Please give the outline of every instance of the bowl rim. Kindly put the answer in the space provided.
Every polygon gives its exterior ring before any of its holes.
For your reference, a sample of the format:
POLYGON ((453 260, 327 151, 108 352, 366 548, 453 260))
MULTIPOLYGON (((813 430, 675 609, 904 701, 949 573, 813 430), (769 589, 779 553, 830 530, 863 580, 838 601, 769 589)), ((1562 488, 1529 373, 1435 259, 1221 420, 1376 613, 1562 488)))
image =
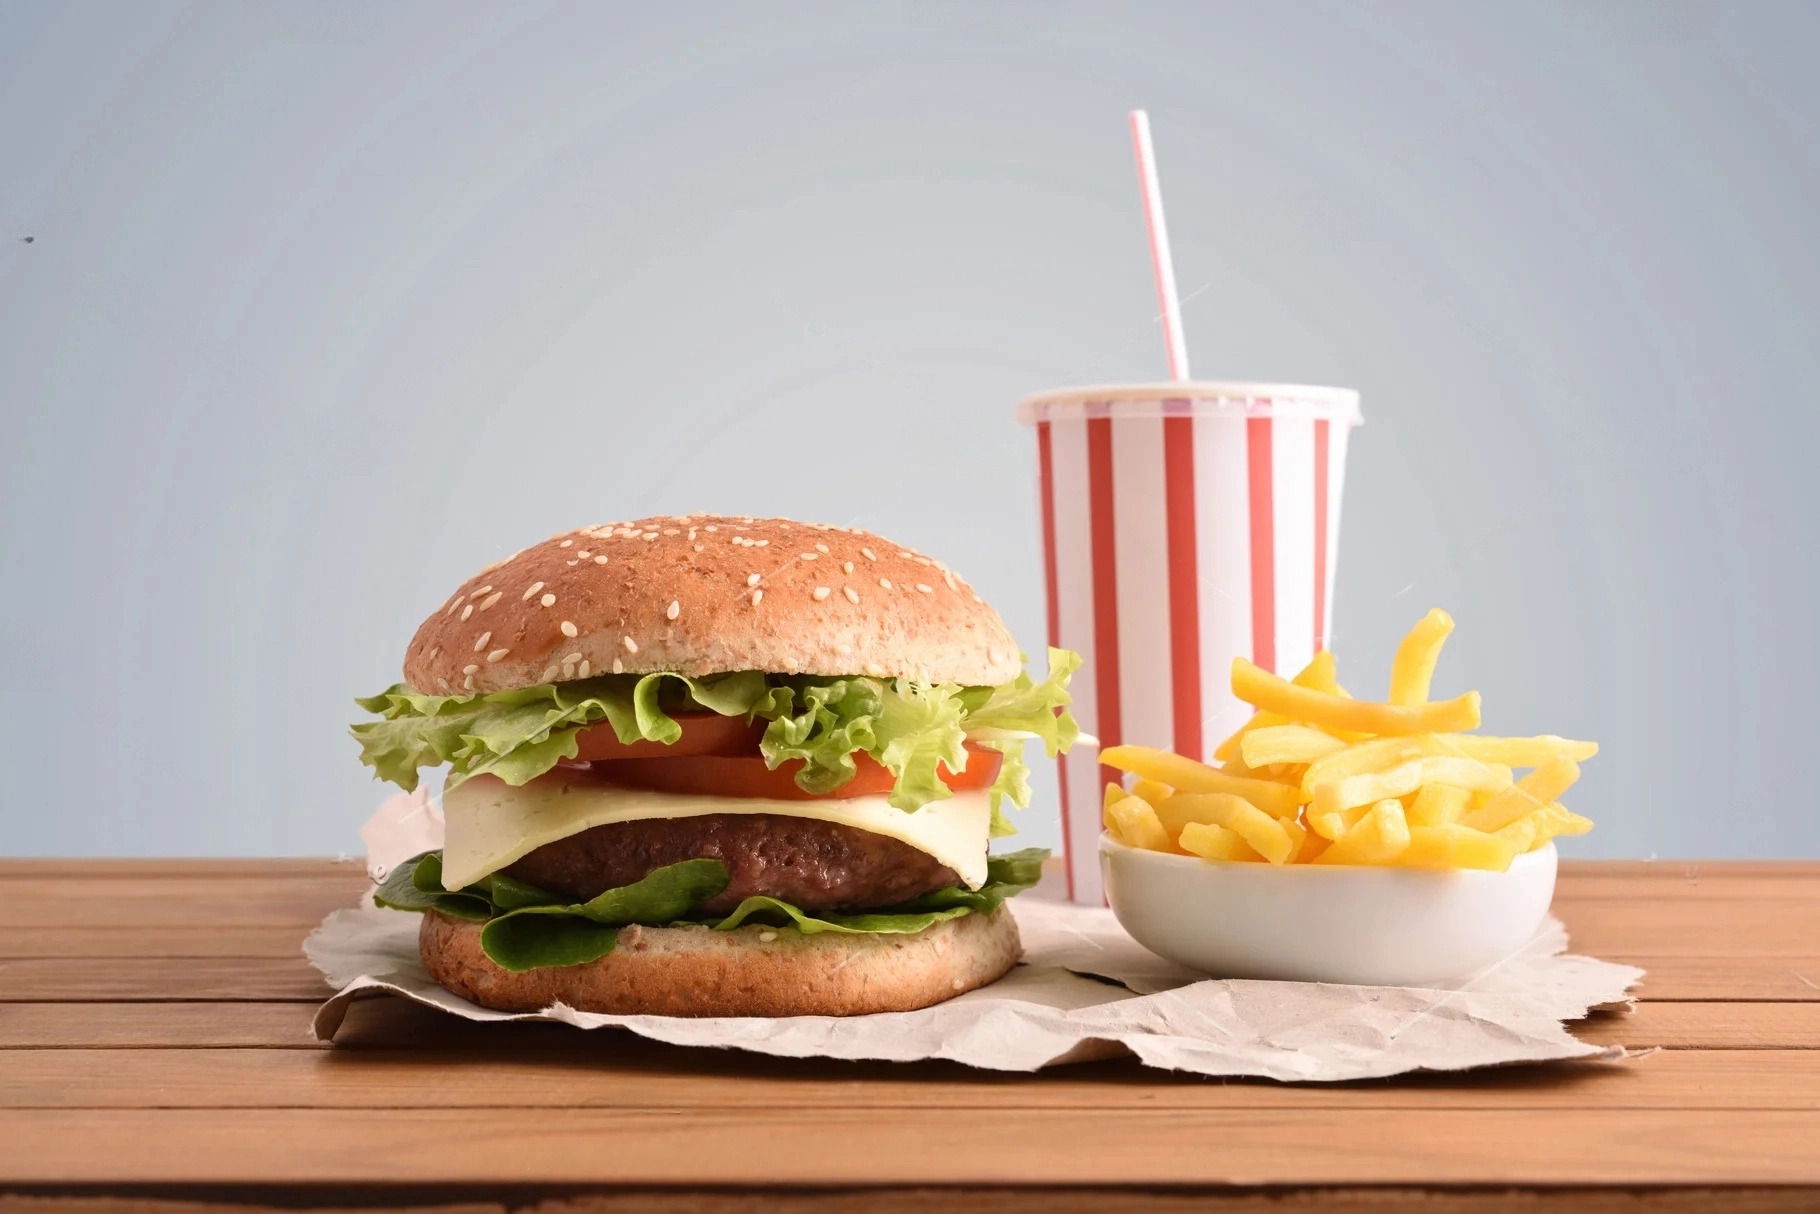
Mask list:
POLYGON ((1392 865, 1261 864, 1255 861, 1214 860, 1133 846, 1113 837, 1110 832, 1102 831, 1097 844, 1102 855, 1125 853, 1142 854, 1145 858, 1142 862, 1197 867, 1207 871, 1230 869, 1261 871, 1341 874, 1354 873, 1404 874, 1403 880, 1426 880, 1463 874, 1474 874, 1480 879, 1502 878, 1544 863, 1544 858, 1552 857, 1559 863, 1555 842, 1551 839, 1545 846, 1516 856, 1509 869, 1503 871, 1463 868, 1440 869, 1392 865))

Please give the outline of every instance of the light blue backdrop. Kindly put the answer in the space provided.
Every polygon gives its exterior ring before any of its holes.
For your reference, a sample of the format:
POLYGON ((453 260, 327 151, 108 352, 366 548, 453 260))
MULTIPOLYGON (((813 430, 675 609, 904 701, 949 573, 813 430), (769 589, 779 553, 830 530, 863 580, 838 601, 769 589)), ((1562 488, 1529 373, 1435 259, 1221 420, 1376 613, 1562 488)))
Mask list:
MULTIPOLYGON (((1380 686, 1396 636, 1431 604, 1461 621, 1436 690, 1483 689, 1492 729, 1591 736, 1606 745, 1573 804, 1600 821, 1580 855, 1820 855, 1810 762, 1815 726, 1816 327, 1820 327, 1820 8, 1810 4, 864 4, 0 3, 1 734, 11 763, 0 793, 0 851, 16 854, 336 853, 378 798, 344 733, 353 697, 389 683, 415 623, 473 569, 554 529, 657 510, 722 509, 857 522, 950 559, 1034 646, 1042 631, 1029 441, 1009 412, 1032 389, 1158 375, 1161 356, 1123 115, 1136 104, 1152 111, 1197 372, 1358 386, 1369 418, 1353 449, 1338 586, 1337 647, 1350 683, 1380 686)), ((1028 836, 1054 842, 1053 780, 1046 768, 1028 836)))

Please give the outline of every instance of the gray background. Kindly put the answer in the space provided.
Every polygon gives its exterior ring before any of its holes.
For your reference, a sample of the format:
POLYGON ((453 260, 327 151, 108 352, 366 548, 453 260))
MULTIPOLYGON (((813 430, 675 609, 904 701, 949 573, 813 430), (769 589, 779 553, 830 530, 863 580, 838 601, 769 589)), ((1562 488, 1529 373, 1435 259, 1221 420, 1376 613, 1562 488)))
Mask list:
MULTIPOLYGON (((1579 855, 1820 855, 1812 782, 1816 324, 1820 319, 1820 8, 1811 4, 1312 4, 498 5, 0 3, 0 409, 4 409, 0 728, 11 763, 0 793, 0 850, 15 854, 336 853, 381 794, 353 757, 350 698, 391 682, 411 628, 469 571, 551 530, 656 510, 764 511, 866 525, 950 559, 1034 646, 1042 633, 1030 441, 1009 410, 1035 388, 1158 376, 1162 359, 1123 115, 1136 104, 1152 111, 1196 370, 1205 377, 1282 378, 1360 387, 1368 420, 1352 452, 1336 610, 1342 672, 1356 688, 1381 687, 1395 638, 1431 604, 1460 620, 1436 690, 1483 689, 1489 729, 1591 736, 1606 746, 1571 803, 1600 822, 1579 855)), ((1053 778, 1046 766, 1027 837, 1054 842, 1053 778)))

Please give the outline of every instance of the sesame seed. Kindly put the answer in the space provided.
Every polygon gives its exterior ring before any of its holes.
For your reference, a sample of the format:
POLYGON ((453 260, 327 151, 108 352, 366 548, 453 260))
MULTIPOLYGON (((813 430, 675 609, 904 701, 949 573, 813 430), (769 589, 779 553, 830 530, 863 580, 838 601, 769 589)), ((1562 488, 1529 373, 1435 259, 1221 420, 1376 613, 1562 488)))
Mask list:
POLYGON ((842 566, 845 573, 850 574, 854 571, 854 563, 851 561, 845 561, 842 566))
POLYGON ((759 934, 759 938, 761 942, 768 943, 775 941, 777 937, 776 931, 764 931, 759 934))
POLYGON ((491 637, 491 631, 481 633, 473 645, 473 651, 477 652, 484 648, 491 637))
POLYGON ((605 565, 609 562, 609 558, 605 555, 597 555, 592 558, 597 565, 605 565))
POLYGON ((997 663, 1003 659, 1002 651, 996 647, 989 647, 987 651, 987 655, 990 662, 997 663))
POLYGON ((464 679, 463 684, 464 690, 471 692, 475 690, 473 676, 469 675, 464 679))
POLYGON ((531 584, 525 591, 521 597, 521 601, 527 601, 543 589, 545 582, 539 581, 531 584))
POLYGON ((465 621, 471 617, 474 607, 471 603, 464 606, 460 614, 460 620, 465 621))
POLYGON ((817 542, 813 545, 817 551, 822 554, 828 554, 830 550, 825 543, 817 542))
POLYGON ((587 550, 580 550, 577 554, 578 558, 583 560, 590 559, 592 555, 591 551, 587 550))
POLYGON ((463 667, 463 673, 470 676, 479 671, 480 668, 478 664, 470 664, 463 667))
POLYGON ((647 541, 655 541, 658 537, 657 533, 652 532, 650 533, 645 533, 642 538, 647 541))
POLYGON ((877 557, 869 547, 861 547, 861 554, 869 561, 876 561, 877 557))
POLYGON ((562 620, 559 626, 562 633, 566 636, 572 638, 577 637, 579 633, 578 627, 569 620, 562 620))
POLYGON ((450 688, 449 682, 445 677, 438 676, 436 680, 440 688, 446 691, 450 688))
POLYGON ((769 539, 761 539, 751 542, 753 546, 762 547, 766 547, 770 543, 769 539))
POLYGON ((750 600, 752 607, 757 607, 763 599, 763 589, 754 589, 751 595, 750 600))
POLYGON ((550 682, 559 672, 559 667, 556 665, 551 665, 544 670, 540 677, 540 682, 550 682))
POLYGON ((488 663, 496 662, 504 658, 509 652, 509 648, 501 648, 488 652, 487 659, 488 663))
POLYGON ((481 602, 478 610, 485 611, 496 605, 502 596, 504 592, 494 592, 481 602))
POLYGON ((851 646, 844 643, 835 645, 836 651, 838 655, 843 657, 850 656, 853 651, 851 646))
POLYGON ((944 581, 950 590, 957 589, 955 575, 950 571, 944 570, 944 581))
POLYGON ((460 601, 460 596, 458 595, 455 600, 452 600, 444 612, 445 617, 454 612, 460 601))
POLYGON ((929 594, 933 594, 933 588, 929 585, 922 583, 915 583, 915 589, 922 593, 929 594))
POLYGON ((634 654, 638 652, 638 645, 628 634, 627 636, 622 636, 622 643, 627 652, 634 654))
POLYGON ((892 589, 892 584, 889 579, 880 577, 879 581, 879 585, 886 590, 892 589))
POLYGON ((851 586, 843 587, 843 592, 850 602, 856 604, 860 601, 858 594, 851 586))
POLYGON ((468 598, 472 600, 490 592, 494 588, 489 584, 481 587, 469 593, 468 598))
POLYGON ((666 617, 671 620, 677 619, 680 613, 680 602, 673 599, 666 610, 666 617))
POLYGON ((556 601, 556 597, 554 593, 545 593, 540 600, 541 605, 546 608, 554 605, 556 601))
POLYGON ((876 677, 880 678, 885 677, 887 673, 884 667, 876 663, 868 663, 864 668, 864 673, 872 677, 876 677))
POLYGON ((828 587, 822 586, 816 586, 812 592, 812 596, 815 601, 824 601, 830 596, 831 591, 828 587))
POLYGON ((611 669, 613 674, 624 674, 624 669, 623 662, 618 658, 614 658, 611 669))
POLYGON ((705 551, 705 545, 701 543, 696 543, 694 546, 694 551, 698 553, 705 551))
POLYGON ((748 587, 756 586, 761 579, 761 574, 754 572, 749 575, 746 581, 748 587))
POLYGON ((720 529, 715 525, 710 524, 704 526, 703 530, 709 533, 716 533, 720 529))
POLYGON ((666 536, 674 536, 680 534, 680 530, 676 528, 667 528, 662 530, 662 534, 666 536))
POLYGON ((579 652, 575 652, 565 656, 562 660, 564 665, 572 665, 582 660, 583 655, 579 652))
POLYGON ((691 541, 694 541, 697 537, 697 529, 692 527, 689 530, 687 538, 691 541))
POLYGON ((559 543, 559 547, 564 548, 570 548, 573 544, 573 539, 564 539, 559 543))
POLYGON ((575 559, 572 559, 565 562, 566 566, 571 567, 578 565, 579 561, 575 559))
POLYGON ((577 673, 580 678, 587 678, 590 673, 590 664, 588 660, 584 659, 579 665, 577 673))

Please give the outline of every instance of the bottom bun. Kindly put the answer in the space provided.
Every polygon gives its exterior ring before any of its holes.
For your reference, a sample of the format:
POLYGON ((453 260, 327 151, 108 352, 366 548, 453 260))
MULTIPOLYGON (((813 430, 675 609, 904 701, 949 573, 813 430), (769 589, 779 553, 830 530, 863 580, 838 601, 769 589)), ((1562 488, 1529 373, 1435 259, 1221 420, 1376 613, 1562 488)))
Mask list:
POLYGON ((913 934, 804 933, 753 925, 722 932, 706 926, 621 928, 614 952, 588 963, 511 973, 487 958, 480 945, 480 924, 426 911, 420 933, 420 951, 428 973, 440 985, 479 1005, 503 1011, 536 1011, 559 1002, 577 1010, 621 1015, 736 1016, 848 1015, 911 1010, 933 1005, 996 980, 1013 968, 1022 952, 1016 924, 1007 905, 986 914, 967 914, 913 934))

